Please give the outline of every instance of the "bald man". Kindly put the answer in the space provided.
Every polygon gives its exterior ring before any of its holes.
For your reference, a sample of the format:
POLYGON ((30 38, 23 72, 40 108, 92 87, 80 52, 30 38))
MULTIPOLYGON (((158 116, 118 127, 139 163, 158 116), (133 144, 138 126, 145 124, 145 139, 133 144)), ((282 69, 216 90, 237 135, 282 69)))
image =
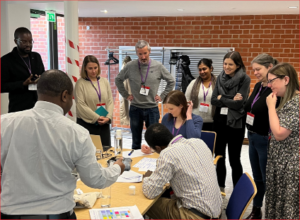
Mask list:
POLYGON ((79 172, 80 178, 87 186, 100 189, 105 188, 113 184, 124 170, 125 166, 120 159, 108 168, 104 168, 97 162, 95 154, 96 149, 87 130, 64 116, 70 109, 72 105, 73 89, 73 85, 67 74, 59 70, 50 70, 43 73, 37 84, 38 101, 32 109, 20 112, 1 115, 1 168, 2 173, 1 186, 1 219, 75 219, 76 217, 73 211, 75 204, 73 197, 74 191, 76 187, 76 179, 71 173, 74 168, 79 172))
POLYGON ((35 104, 37 100, 36 84, 39 77, 45 70, 40 54, 32 51, 33 43, 32 34, 27 28, 21 27, 15 30, 14 36, 14 40, 16 47, 9 53, 1 57, 1 93, 9 93, 9 101, 8 112, 13 112, 20 111, 32 108, 35 104))

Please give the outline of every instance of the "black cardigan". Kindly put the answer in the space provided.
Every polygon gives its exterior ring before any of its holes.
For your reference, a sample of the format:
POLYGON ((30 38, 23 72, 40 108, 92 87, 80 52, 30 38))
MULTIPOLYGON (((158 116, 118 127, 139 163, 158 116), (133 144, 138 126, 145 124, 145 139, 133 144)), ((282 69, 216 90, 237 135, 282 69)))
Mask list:
MULTIPOLYGON (((28 86, 23 86, 23 82, 30 76, 30 72, 22 59, 19 55, 16 46, 11 52, 1 57, 1 93, 9 93, 9 107, 8 112, 13 112, 20 111, 33 108, 37 100, 37 92, 28 90, 28 86)), ((32 74, 36 75, 40 75, 45 71, 43 63, 40 54, 32 51, 29 55, 31 67, 32 74)))

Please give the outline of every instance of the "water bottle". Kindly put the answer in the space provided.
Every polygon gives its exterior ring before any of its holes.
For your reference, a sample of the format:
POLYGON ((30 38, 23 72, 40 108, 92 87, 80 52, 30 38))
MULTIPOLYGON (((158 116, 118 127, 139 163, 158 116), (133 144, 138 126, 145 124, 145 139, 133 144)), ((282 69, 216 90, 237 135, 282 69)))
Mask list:
POLYGON ((118 129, 120 130, 116 130, 115 137, 115 156, 122 156, 122 148, 123 150, 122 144, 123 146, 122 130, 118 129))

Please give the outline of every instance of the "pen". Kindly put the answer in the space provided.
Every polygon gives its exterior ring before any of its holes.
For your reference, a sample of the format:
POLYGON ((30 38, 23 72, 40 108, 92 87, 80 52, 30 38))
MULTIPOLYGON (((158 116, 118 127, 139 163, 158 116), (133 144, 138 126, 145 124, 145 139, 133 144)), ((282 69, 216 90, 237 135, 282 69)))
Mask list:
POLYGON ((129 156, 133 153, 134 149, 127 155, 129 156))

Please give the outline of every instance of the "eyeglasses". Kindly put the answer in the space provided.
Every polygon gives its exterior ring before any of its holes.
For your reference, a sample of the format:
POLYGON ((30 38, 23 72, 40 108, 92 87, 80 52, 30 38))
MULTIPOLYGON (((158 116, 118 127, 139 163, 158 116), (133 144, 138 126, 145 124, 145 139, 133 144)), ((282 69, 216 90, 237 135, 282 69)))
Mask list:
POLYGON ((25 45, 25 44, 29 44, 28 43, 32 45, 33 43, 34 45, 34 41, 33 40, 29 41, 17 39, 17 41, 25 45))
POLYGON ((267 81, 268 84, 272 84, 275 79, 279 78, 281 77, 277 77, 273 79, 267 81))

